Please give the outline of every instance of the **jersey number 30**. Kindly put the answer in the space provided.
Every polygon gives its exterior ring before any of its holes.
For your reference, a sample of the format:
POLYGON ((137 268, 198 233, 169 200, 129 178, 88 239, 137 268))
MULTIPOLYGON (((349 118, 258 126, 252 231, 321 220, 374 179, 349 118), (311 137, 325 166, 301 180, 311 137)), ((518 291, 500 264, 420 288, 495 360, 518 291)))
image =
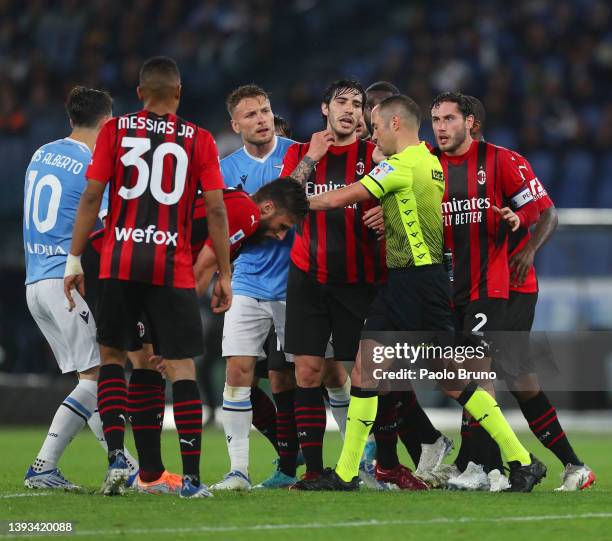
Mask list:
POLYGON ((138 177, 136 183, 130 188, 122 186, 117 193, 123 198, 128 200, 140 197, 149 186, 152 195, 160 204, 173 205, 178 202, 184 191, 186 180, 188 157, 184 149, 176 143, 166 142, 159 145, 152 154, 152 168, 141 156, 151 149, 151 142, 149 138, 129 137, 123 137, 121 146, 131 149, 121 157, 121 162, 126 166, 133 166, 137 167, 138 177), (171 192, 165 192, 162 187, 162 180, 165 155, 172 154, 176 159, 176 166, 174 176, 174 187, 171 192))

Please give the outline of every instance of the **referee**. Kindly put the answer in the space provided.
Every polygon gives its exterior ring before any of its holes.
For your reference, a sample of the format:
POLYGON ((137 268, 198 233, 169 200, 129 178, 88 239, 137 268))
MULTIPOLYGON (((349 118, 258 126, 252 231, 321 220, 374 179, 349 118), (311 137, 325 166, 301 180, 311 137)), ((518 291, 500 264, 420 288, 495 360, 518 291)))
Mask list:
MULTIPOLYGON (((450 285, 443 263, 443 230, 441 206, 445 185, 443 170, 438 160, 418 138, 421 115, 417 104, 407 96, 397 95, 383 100, 372 112, 373 139, 384 155, 389 156, 359 182, 310 198, 311 210, 330 210, 373 198, 380 200, 384 214, 387 265, 389 269, 388 282, 380 291, 369 311, 364 331, 453 331, 453 322, 450 304, 450 285)), ((445 390, 446 394, 455 399, 477 419, 498 444, 510 467, 510 481, 513 491, 530 491, 545 475, 545 466, 529 454, 521 444, 502 414, 493 397, 473 382, 459 382, 462 390, 445 390)), ((361 390, 361 359, 358 355, 352 377, 351 400, 347 417, 347 427, 342 453, 335 471, 328 469, 323 476, 310 482, 309 490, 354 490, 358 488, 358 468, 368 434, 376 416, 378 401, 377 391, 361 390)))

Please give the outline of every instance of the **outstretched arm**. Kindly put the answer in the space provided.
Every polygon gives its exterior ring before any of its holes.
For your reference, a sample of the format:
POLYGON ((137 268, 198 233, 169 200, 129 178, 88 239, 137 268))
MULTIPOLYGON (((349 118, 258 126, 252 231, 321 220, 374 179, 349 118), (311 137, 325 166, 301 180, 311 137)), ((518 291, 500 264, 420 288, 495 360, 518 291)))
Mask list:
POLYGON ((332 190, 309 198, 310 209, 316 211, 325 211, 348 206, 355 203, 365 201, 373 198, 369 191, 360 183, 357 182, 336 190, 332 190))

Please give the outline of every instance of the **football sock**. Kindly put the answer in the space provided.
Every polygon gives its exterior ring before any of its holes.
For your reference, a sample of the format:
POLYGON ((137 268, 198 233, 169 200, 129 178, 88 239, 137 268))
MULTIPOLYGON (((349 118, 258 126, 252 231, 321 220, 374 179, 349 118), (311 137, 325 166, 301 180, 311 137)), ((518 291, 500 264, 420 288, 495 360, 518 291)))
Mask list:
POLYGON ((252 406, 252 423, 259 432, 266 437, 278 453, 277 430, 277 412, 273 402, 269 397, 267 393, 258 387, 251 387, 250 399, 252 406))
POLYGON ((470 424, 471 418, 465 409, 462 409, 462 413, 460 433, 461 441, 459 450, 457 456, 453 462, 462 473, 466 468, 469 460, 470 450, 469 448, 471 439, 470 424))
POLYGON ((291 390, 273 394, 277 409, 277 432, 279 456, 279 470, 286 475, 294 478, 296 474, 296 462, 299 446, 295 416, 294 406, 295 394, 295 390, 291 390))
POLYGON ((114 458, 117 451, 123 451, 125 426, 127 419, 127 389, 124 368, 117 364, 100 365, 97 388, 99 413, 102 420, 103 429, 110 463, 114 458))
POLYGON ((577 465, 583 465, 575 453, 558 420, 556 409, 552 405, 544 393, 541 390, 538 395, 527 401, 519 404, 525 418, 528 421, 530 429, 542 444, 554 453, 564 466, 568 464, 577 465))
POLYGON ((417 400, 416 394, 412 391, 399 391, 393 393, 399 403, 397 409, 397 413, 398 435, 407 450, 413 461, 415 466, 417 466, 421 455, 421 443, 433 444, 442 434, 434 427, 429 418, 417 400))
POLYGON ((500 408, 493 397, 472 381, 459 396, 458 401, 490 435, 498 445, 504 458, 508 462, 518 462, 522 465, 527 465, 531 463, 530 455, 520 442, 502 413, 500 408))
POLYGON ((471 453, 467 458, 473 462, 482 465, 485 472, 488 473, 495 469, 503 472, 503 463, 499 447, 484 428, 477 422, 472 419, 470 423, 471 445, 471 453))
POLYGON ((390 394, 378 397, 378 403, 377 412, 372 430, 376 441, 377 449, 377 464, 383 469, 387 470, 395 468, 399 463, 397 452, 397 443, 398 439, 396 418, 397 414, 395 397, 390 394))
POLYGON ((306 388, 298 386, 295 393, 295 418, 300 446, 306 463, 307 471, 321 473, 323 469, 322 447, 326 425, 326 414, 321 387, 306 388))
POLYGON ((333 388, 327 387, 326 389, 328 394, 331 411, 334 418, 339 428, 341 438, 344 439, 346 427, 346 420, 348 408, 350 402, 350 398, 351 381, 349 376, 341 387, 333 388))
MULTIPOLYGON (((102 422, 97 408, 87 422, 92 432, 105 452, 108 450, 103 430, 102 422)), ((124 447, 124 455, 130 469, 130 475, 134 474, 138 471, 139 467, 138 461, 132 456, 127 447, 124 447)))
POLYGON ((251 387, 236 387, 225 384, 223 395, 223 423, 230 462, 230 470, 237 470, 248 476, 249 454, 249 439, 253 416, 251 400, 251 387))
POLYGON ((151 482, 160 478, 165 469, 161 455, 161 433, 165 400, 164 392, 165 384, 163 377, 158 371, 146 369, 134 369, 129 380, 128 393, 128 411, 141 470, 139 474, 141 479, 146 482, 151 482))
POLYGON ((85 425, 95 409, 97 400, 96 393, 96 381, 81 379, 74 389, 64 400, 55 413, 46 438, 32 467, 38 473, 56 468, 59 460, 65 449, 72 440, 85 425))
POLYGON ((179 380, 174 382, 172 386, 173 398, 173 411, 178 434, 184 476, 190 476, 195 485, 199 485, 199 472, 201 449, 202 423, 202 403, 197 383, 193 380, 179 380))
POLYGON ((335 470, 339 477, 349 483, 359 472, 359 466, 370 431, 377 415, 378 397, 376 391, 364 391, 354 385, 351 389, 351 400, 348 410, 346 432, 341 454, 335 470))

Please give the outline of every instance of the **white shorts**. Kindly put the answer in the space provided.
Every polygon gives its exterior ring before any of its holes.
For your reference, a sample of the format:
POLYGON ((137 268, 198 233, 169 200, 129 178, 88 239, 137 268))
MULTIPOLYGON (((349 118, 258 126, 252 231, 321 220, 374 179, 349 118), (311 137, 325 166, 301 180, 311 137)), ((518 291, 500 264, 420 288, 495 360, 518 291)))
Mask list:
POLYGON ((67 301, 63 289, 64 283, 63 279, 46 279, 26 286, 26 297, 28 307, 35 321, 48 342, 53 352, 62 373, 66 373, 74 371, 81 372, 100 365, 99 349, 96 339, 96 326, 93 314, 84 300, 77 291, 73 290, 73 296, 76 306, 71 313, 67 308, 67 301))
MULTIPOLYGON (((273 323, 280 346, 284 346, 284 337, 286 305, 285 301, 264 301, 241 295, 234 295, 230 309, 225 313, 222 344, 222 353, 223 357, 238 356, 253 356, 260 360, 266 358, 264 347, 270 329, 273 323)), ((285 353, 285 357, 288 362, 293 362, 293 356, 285 353)))

